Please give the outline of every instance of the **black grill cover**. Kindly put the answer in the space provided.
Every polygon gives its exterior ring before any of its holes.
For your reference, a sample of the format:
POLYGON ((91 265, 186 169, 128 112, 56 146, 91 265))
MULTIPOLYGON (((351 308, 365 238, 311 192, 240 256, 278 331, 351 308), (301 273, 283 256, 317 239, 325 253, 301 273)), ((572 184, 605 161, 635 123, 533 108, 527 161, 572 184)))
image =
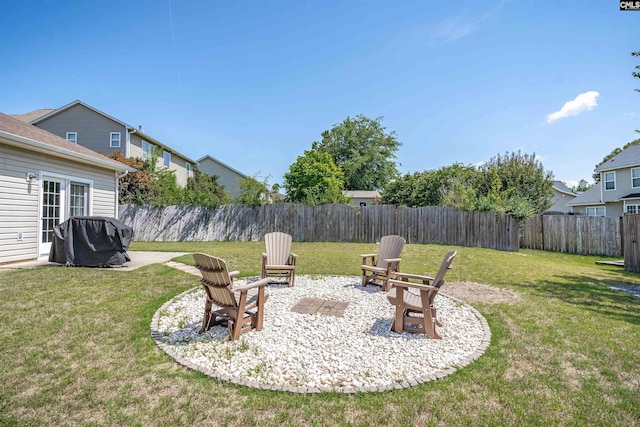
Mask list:
POLYGON ((71 266, 106 267, 114 265, 120 265, 131 260, 126 252, 133 237, 133 229, 114 218, 102 217, 73 217, 54 227, 54 236, 49 257, 49 261, 71 266))

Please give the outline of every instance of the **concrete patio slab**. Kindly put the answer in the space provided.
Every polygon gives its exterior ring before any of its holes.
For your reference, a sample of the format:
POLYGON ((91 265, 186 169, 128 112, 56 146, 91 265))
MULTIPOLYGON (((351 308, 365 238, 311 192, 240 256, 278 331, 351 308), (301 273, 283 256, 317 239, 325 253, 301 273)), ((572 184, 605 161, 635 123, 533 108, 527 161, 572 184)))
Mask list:
MULTIPOLYGON (((127 253, 132 260, 121 266, 114 266, 109 268, 109 270, 118 271, 131 271, 147 265, 158 263, 165 263, 176 257, 188 254, 184 252, 156 252, 134 251, 127 251, 127 253)), ((50 262, 44 258, 36 260, 0 265, 0 271, 14 270, 26 268, 45 267, 61 267, 62 264, 50 262)))

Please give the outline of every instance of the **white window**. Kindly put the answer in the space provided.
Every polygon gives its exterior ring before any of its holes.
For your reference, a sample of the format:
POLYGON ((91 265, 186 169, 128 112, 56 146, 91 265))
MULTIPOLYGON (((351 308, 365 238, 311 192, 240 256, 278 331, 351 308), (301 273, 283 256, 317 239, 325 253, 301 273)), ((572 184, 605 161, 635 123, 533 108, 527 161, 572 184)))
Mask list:
POLYGON ((616 182, 615 184, 616 179, 615 172, 605 172, 604 175, 604 180, 605 190, 607 191, 611 190, 615 190, 616 186, 616 182))
POLYGON ((66 135, 66 139, 69 141, 75 143, 73 144, 77 144, 77 132, 67 132, 66 135))
POLYGON ((171 153, 164 151, 163 154, 163 165, 166 167, 170 167, 171 159, 171 153))
POLYGON ((153 155, 153 146, 149 143, 143 140, 142 143, 142 159, 146 161, 151 159, 153 155))
POLYGON ((120 147, 121 145, 121 133, 119 132, 111 132, 110 135, 110 147, 120 147))
POLYGON ((605 216, 606 212, 605 207, 587 207, 586 210, 586 214, 589 216, 605 216))
POLYGON ((88 185, 83 183, 74 182, 72 181, 69 188, 69 217, 76 216, 86 216, 88 211, 88 185))
POLYGON ((632 182, 632 188, 640 188, 640 168, 635 168, 631 170, 632 182))
POLYGON ((635 214, 640 213, 640 204, 627 204, 625 208, 625 212, 629 214, 635 214))
POLYGON ((186 168, 186 176, 188 179, 191 175, 191 164, 187 162, 185 166, 186 168))

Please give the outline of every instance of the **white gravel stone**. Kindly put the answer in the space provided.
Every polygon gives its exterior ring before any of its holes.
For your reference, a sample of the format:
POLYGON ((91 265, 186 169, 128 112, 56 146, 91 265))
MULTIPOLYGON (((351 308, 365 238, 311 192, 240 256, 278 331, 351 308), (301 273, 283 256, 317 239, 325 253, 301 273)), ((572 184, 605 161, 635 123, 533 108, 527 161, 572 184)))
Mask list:
MULTIPOLYGON (((386 294, 375 286, 361 287, 359 277, 333 276, 297 276, 294 287, 268 285, 269 298, 266 303, 263 330, 243 334, 238 341, 223 341, 227 335, 227 327, 215 326, 202 335, 198 333, 201 326, 205 297, 203 288, 195 288, 173 299, 156 313, 158 341, 169 346, 177 359, 184 359, 204 370, 210 370, 218 379, 227 374, 232 382, 241 379, 249 382, 283 389, 288 386, 328 391, 337 389, 356 390, 395 386, 466 364, 482 347, 487 331, 477 311, 468 306, 439 294, 434 303, 443 326, 436 329, 443 339, 435 340, 420 334, 396 333, 390 330, 394 315, 394 307, 387 301, 386 294), (316 298, 348 302, 343 317, 295 313, 290 309, 303 298, 316 298)), ((238 285, 256 278, 236 281, 238 285)))

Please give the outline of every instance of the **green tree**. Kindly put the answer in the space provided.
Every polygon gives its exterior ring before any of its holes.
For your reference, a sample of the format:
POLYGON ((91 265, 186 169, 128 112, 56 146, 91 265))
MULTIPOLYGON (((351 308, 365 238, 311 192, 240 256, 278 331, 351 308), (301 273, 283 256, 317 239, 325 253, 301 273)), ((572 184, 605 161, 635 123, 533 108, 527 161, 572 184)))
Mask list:
POLYGON ((240 190, 240 194, 236 200, 236 203, 252 206, 257 206, 269 203, 269 189, 268 182, 266 178, 262 182, 258 180, 257 175, 252 177, 247 177, 240 180, 239 184, 240 190))
POLYGON ((525 202, 530 205, 530 209, 518 209, 521 211, 532 212, 532 214, 540 214, 550 207, 550 200, 552 196, 553 175, 550 171, 546 171, 543 166, 536 158, 535 154, 524 154, 519 151, 494 156, 480 168, 481 175, 478 184, 478 194, 488 196, 490 202, 495 202, 498 211, 502 210, 508 213, 512 210, 512 205, 518 204, 520 206, 525 202))
POLYGON ((196 167, 194 170, 193 176, 188 178, 186 187, 184 190, 183 202, 188 205, 208 207, 217 207, 231 202, 231 198, 223 185, 218 182, 219 175, 209 175, 202 172, 196 167))
POLYGON ((363 115, 358 115, 354 118, 348 117, 341 123, 337 124, 330 130, 324 131, 320 142, 313 142, 313 150, 329 153, 334 163, 344 172, 344 186, 346 190, 381 190, 393 179, 397 177, 396 153, 401 144, 397 139, 394 131, 387 133, 381 123, 382 117, 372 120, 363 115))
POLYGON ((106 156, 132 167, 137 171, 126 174, 119 179, 119 203, 124 204, 144 205, 149 203, 153 200, 155 183, 153 178, 151 166, 149 162, 144 162, 138 158, 127 158, 120 152, 115 152, 106 156))
POLYGON ((578 185, 571 188, 572 191, 575 192, 583 192, 589 189, 592 186, 585 179, 581 179, 578 184, 578 185))
MULTIPOLYGON (((459 188, 461 186, 473 188, 477 180, 477 170, 472 166, 457 163, 435 170, 431 170, 409 174, 399 178, 388 184, 382 195, 382 203, 400 206, 410 206, 414 207, 442 205, 445 195, 450 192, 450 187, 459 188)), ((448 195, 453 197, 452 193, 448 195)))
POLYGON ((286 200, 290 202, 302 203, 310 205, 316 205, 328 203, 348 203, 348 199, 342 193, 344 183, 343 172, 337 167, 328 153, 312 150, 305 150, 304 155, 299 157, 289 168, 289 172, 284 174, 284 187, 286 191, 286 200))

